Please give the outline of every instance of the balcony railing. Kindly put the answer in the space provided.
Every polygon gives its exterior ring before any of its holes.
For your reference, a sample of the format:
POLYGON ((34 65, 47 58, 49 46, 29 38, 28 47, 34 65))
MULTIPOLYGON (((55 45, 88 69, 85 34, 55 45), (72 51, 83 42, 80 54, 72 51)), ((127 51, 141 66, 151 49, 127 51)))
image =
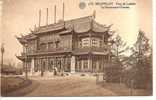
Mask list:
MULTIPOLYGON (((71 49, 69 48, 54 48, 46 49, 47 48, 43 49, 34 51, 31 51, 27 52, 27 55, 32 55, 30 54, 38 53, 51 52, 62 52, 71 51, 71 49)), ((26 53, 25 52, 21 52, 21 56, 26 56, 26 53)))
MULTIPOLYGON (((78 52, 91 52, 89 51, 98 52, 105 52, 109 50, 109 47, 105 46, 106 47, 82 47, 78 48, 78 47, 73 49, 74 50, 73 51, 78 52)), ((31 51, 27 52, 27 56, 28 55, 36 53, 50 52, 67 52, 65 51, 69 52, 67 51, 72 51, 72 50, 71 48, 66 48, 61 47, 57 48, 53 48, 45 49, 47 48, 43 49, 34 51, 29 52, 31 51)), ((21 54, 22 56, 26 56, 26 53, 22 52, 21 54)))
POLYGON ((75 48, 74 51, 83 52, 90 51, 103 52, 108 51, 110 49, 107 47, 82 47, 80 48, 75 48))
POLYGON ((27 53, 21 52, 21 56, 25 56, 26 54, 27 53))
POLYGON ((33 51, 21 52, 21 56, 24 56, 29 55, 37 52, 33 50, 33 51))
POLYGON ((42 52, 53 52, 64 51, 68 51, 72 49, 68 48, 63 48, 59 47, 61 48, 55 48, 45 49, 37 50, 37 53, 42 52))

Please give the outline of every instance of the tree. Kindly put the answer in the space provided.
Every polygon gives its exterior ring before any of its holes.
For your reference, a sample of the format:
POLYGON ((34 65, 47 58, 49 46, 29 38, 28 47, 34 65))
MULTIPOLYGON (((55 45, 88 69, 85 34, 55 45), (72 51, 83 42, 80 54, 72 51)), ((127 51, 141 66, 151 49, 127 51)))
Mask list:
POLYGON ((1 46, 1 69, 3 66, 3 58, 5 50, 4 47, 4 43, 2 43, 1 46))
POLYGON ((146 37, 144 32, 140 30, 138 35, 136 43, 135 43, 131 49, 132 53, 129 58, 130 62, 132 62, 132 69, 130 70, 131 72, 129 75, 130 79, 134 81, 134 88, 145 88, 150 86, 151 85, 152 77, 152 51, 151 47, 149 43, 149 39, 146 37))
POLYGON ((120 84, 122 79, 123 63, 125 61, 124 57, 125 59, 125 53, 127 49, 128 51, 129 47, 128 48, 126 42, 123 41, 119 35, 116 36, 116 37, 112 39, 113 41, 112 47, 111 50, 113 57, 112 55, 112 59, 109 65, 109 67, 105 68, 106 77, 106 81, 111 82, 120 82, 120 84))
POLYGON ((124 61, 125 53, 129 48, 127 45, 127 43, 123 41, 121 37, 118 35, 114 38, 114 44, 112 45, 112 49, 111 49, 116 61, 121 62, 123 62, 124 61))

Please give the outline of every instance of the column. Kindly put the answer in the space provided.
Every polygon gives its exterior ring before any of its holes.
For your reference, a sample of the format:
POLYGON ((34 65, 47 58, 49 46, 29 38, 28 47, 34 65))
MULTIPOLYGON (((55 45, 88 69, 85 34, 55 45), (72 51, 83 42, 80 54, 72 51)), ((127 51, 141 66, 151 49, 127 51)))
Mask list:
POLYGON ((34 64, 34 58, 32 58, 31 61, 31 69, 30 74, 33 75, 34 71, 34 66, 35 62, 34 64))
POLYGON ((107 67, 107 61, 106 56, 104 56, 103 61, 103 65, 102 72, 105 72, 105 68, 107 67))
POLYGON ((71 59, 71 73, 75 73, 75 69, 76 61, 75 56, 72 56, 71 59))
POLYGON ((45 66, 45 75, 49 76, 50 72, 49 74, 48 63, 48 59, 49 58, 45 57, 45 62, 44 60, 45 66))
POLYGON ((92 58, 93 57, 89 56, 88 61, 88 71, 92 72, 92 58))
POLYGON ((64 72, 64 57, 61 57, 61 72, 64 72))
POLYGON ((100 60, 98 59, 96 63, 96 72, 98 72, 99 68, 99 64, 100 60))
POLYGON ((65 73, 67 70, 67 59, 68 58, 64 57, 64 67, 63 65, 64 68, 65 73))
POLYGON ((81 63, 81 72, 84 72, 84 60, 82 58, 81 63))
POLYGON ((26 63, 27 62, 23 61, 23 73, 21 74, 25 75, 26 67, 26 63))

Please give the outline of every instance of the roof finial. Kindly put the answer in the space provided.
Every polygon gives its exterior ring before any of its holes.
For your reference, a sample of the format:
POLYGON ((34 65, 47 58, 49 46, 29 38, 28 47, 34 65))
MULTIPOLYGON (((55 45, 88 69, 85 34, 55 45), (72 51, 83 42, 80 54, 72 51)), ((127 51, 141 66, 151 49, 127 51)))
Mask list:
POLYGON ((33 31, 30 27, 29 30, 32 34, 33 32, 33 31))
POLYGON ((56 23, 56 4, 54 7, 54 23, 56 23))
POLYGON ((46 18, 46 25, 48 25, 48 19, 49 15, 48 17, 49 13, 48 15, 49 12, 47 7, 46 11, 46 15, 47 13, 46 18))
POLYGON ((62 11, 63 9, 62 14, 62 18, 64 22, 64 12, 65 6, 63 1, 63 7, 62 11))
POLYGON ((72 27, 72 28, 73 33, 75 29, 74 24, 73 22, 72 27))
POLYGON ((35 33, 33 32, 37 30, 37 27, 35 23, 34 28, 32 33, 35 33))
POLYGON ((39 23, 38 24, 40 25, 38 25, 40 28, 41 20, 41 8, 39 11, 39 23))
POLYGON ((93 15, 92 15, 95 20, 96 16, 96 10, 94 10, 93 13, 93 15))

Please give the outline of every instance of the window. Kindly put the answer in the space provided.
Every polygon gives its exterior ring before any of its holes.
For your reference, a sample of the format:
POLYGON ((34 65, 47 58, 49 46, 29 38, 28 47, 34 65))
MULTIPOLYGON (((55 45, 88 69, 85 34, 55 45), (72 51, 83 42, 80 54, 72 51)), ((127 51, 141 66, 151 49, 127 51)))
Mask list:
POLYGON ((59 46, 59 41, 55 42, 56 44, 56 48, 60 47, 59 46))
POLYGON ((77 60, 76 70, 79 71, 81 70, 81 60, 77 60))
POLYGON ((82 43, 83 42, 79 41, 79 47, 82 47, 82 43))
POLYGON ((48 45, 48 49, 54 48, 53 43, 54 42, 49 42, 48 45))
POLYGON ((93 63, 92 68, 93 66, 93 70, 97 69, 96 68, 96 62, 98 61, 94 60, 93 63))
POLYGON ((35 59, 34 64, 35 62, 34 71, 37 72, 38 70, 38 65, 39 67, 38 60, 39 59, 35 59))
POLYGON ((102 61, 100 59, 99 64, 99 70, 102 70, 102 61))
POLYGON ((84 69, 87 69, 88 67, 88 60, 84 60, 84 69))
POLYGON ((40 45, 40 50, 45 50, 46 49, 46 45, 47 44, 43 43, 41 44, 40 45))
POLYGON ((98 38, 92 38, 92 46, 95 47, 100 47, 100 39, 98 38))
POLYGON ((81 39, 82 43, 82 47, 89 47, 91 46, 96 47, 100 47, 101 45, 101 39, 97 37, 91 37, 93 38, 86 37, 88 38, 83 38, 81 39))
POLYGON ((82 41, 82 47, 88 47, 90 44, 90 38, 83 38, 82 41))

